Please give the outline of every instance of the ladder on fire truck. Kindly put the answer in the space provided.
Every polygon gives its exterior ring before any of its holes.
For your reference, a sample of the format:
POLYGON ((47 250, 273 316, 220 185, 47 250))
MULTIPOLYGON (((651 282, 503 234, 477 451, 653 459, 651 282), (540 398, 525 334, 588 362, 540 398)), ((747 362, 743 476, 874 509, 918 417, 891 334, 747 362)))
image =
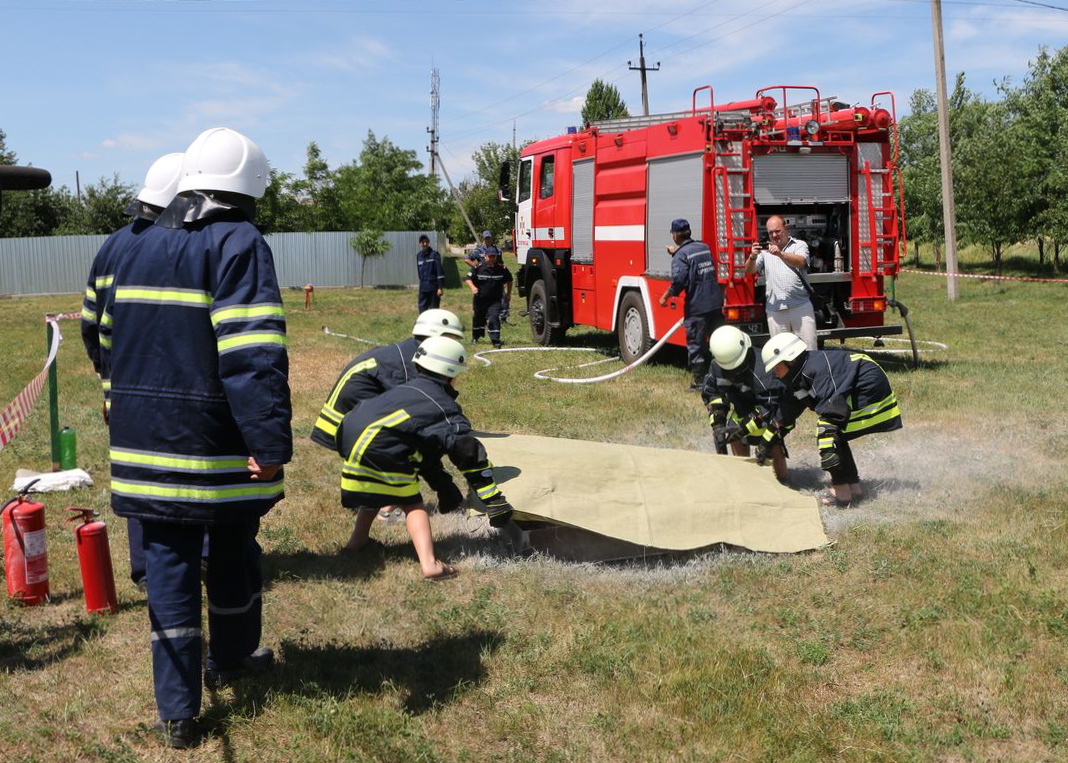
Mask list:
POLYGON ((712 169, 716 212, 717 273, 720 278, 729 282, 744 278, 744 264, 751 246, 757 239, 757 227, 756 212, 753 202, 753 177, 751 152, 744 150, 745 141, 727 142, 723 140, 715 140, 714 165, 712 169), (743 150, 736 149, 740 142, 743 150))

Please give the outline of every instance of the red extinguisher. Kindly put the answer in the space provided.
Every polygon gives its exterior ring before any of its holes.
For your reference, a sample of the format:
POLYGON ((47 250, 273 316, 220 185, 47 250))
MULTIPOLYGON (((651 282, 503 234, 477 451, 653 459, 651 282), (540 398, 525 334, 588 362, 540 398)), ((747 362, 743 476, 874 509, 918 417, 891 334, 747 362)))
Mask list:
POLYGON ((44 505, 30 501, 27 497, 37 480, 33 480, 20 491, 17 496, 1 508, 5 569, 8 596, 26 605, 36 605, 47 601, 49 596, 48 565, 44 505))
POLYGON ((96 521, 97 511, 92 509, 71 507, 67 510, 73 513, 67 522, 83 521, 75 530, 77 547, 87 611, 94 614, 98 612, 114 614, 118 612, 118 607, 111 555, 106 525, 103 521, 96 521))

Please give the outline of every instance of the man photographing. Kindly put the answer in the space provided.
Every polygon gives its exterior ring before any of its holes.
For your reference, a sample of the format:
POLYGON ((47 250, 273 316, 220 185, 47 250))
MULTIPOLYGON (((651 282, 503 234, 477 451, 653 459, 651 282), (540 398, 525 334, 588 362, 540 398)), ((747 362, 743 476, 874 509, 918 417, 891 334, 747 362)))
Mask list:
POLYGON ((801 274, 809 265, 809 251, 806 243, 789 236, 785 222, 780 215, 772 215, 765 224, 769 242, 766 248, 755 242, 746 263, 745 274, 759 273, 765 275, 766 293, 766 312, 770 336, 789 331, 800 337, 809 350, 817 350, 815 314, 809 294, 801 274))

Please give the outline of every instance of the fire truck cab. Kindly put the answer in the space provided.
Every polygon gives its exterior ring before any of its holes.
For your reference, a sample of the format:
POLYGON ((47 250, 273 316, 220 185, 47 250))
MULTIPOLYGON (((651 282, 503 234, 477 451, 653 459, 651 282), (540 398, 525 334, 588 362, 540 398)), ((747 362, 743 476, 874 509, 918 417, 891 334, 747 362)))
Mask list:
MULTIPOLYGON (((905 240, 893 94, 875 93, 868 106, 853 106, 822 96, 814 86, 776 86, 758 90, 753 99, 716 105, 711 86, 694 90, 690 111, 604 121, 575 132, 531 144, 522 151, 517 176, 514 240, 519 266, 517 289, 526 298, 533 340, 546 345, 558 342, 568 328, 579 324, 616 331, 624 360, 629 362, 643 354, 682 317, 682 298, 657 304, 670 276, 670 220, 688 218, 694 237, 711 248, 725 295, 724 317, 761 341, 767 335, 762 279, 745 273, 745 260, 754 242, 761 240, 767 217, 782 215, 792 236, 806 241, 811 252, 808 279, 824 304, 817 317, 820 339, 900 333, 902 327, 883 324, 887 303, 883 279, 896 277, 905 240)), ((685 344, 681 330, 668 341, 685 344)))

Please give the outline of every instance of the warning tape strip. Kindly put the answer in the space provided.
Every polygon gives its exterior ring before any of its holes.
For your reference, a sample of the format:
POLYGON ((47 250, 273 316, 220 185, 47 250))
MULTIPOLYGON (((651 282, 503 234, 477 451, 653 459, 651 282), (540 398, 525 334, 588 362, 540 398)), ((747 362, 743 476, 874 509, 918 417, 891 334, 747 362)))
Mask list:
POLYGON ((0 453, 13 440, 21 426, 28 416, 40 394, 45 382, 49 370, 57 355, 61 337, 58 325, 56 321, 57 316, 48 316, 45 322, 52 325, 52 341, 47 359, 42 370, 15 398, 0 414, 0 453))
MULTIPOLYGON (((1022 277, 1002 276, 979 274, 967 274, 957 273, 954 277, 963 278, 974 278, 990 280, 1002 280, 1045 283, 1068 283, 1068 279, 1054 279, 1027 277, 1022 277)), ((902 269, 898 272, 906 273, 947 277, 949 273, 906 269, 902 269)))

